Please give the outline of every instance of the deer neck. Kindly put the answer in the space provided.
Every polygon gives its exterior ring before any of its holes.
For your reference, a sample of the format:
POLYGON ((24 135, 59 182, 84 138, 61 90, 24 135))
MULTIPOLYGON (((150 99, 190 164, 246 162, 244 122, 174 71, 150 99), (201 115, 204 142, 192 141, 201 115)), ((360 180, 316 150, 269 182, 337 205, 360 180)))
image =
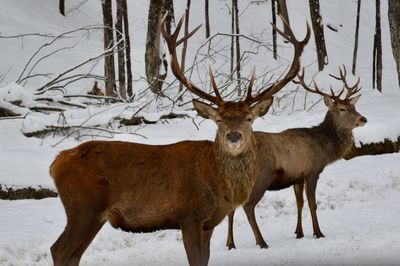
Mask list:
POLYGON ((350 150, 354 142, 353 134, 352 133, 352 129, 344 128, 339 126, 335 121, 332 114, 328 111, 323 122, 320 125, 321 130, 327 139, 327 142, 332 144, 332 147, 336 150, 331 155, 341 158, 350 150))
POLYGON ((217 140, 216 141, 214 147, 214 152, 218 171, 218 175, 222 182, 223 192, 227 201, 235 207, 244 203, 248 198, 253 188, 256 165, 255 146, 255 140, 252 136, 251 144, 245 151, 238 155, 234 156, 227 152, 217 140))

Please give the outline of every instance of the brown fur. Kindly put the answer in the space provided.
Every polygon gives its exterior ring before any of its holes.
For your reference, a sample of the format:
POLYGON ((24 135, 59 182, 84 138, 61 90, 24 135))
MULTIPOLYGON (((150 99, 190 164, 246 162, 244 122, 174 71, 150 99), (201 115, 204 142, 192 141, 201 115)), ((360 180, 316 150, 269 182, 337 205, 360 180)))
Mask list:
MULTIPOLYGON (((336 100, 336 102, 326 102, 329 108, 324 120, 320 125, 310 128, 301 128, 289 129, 280 133, 274 133, 254 132, 257 143, 257 162, 258 166, 255 185, 244 208, 258 245, 262 248, 269 247, 264 240, 256 222, 254 210, 256 205, 262 197, 266 190, 278 190, 294 186, 298 210, 298 220, 296 230, 297 239, 303 237, 303 232, 301 220, 301 214, 303 206, 303 196, 304 184, 306 188, 306 193, 312 217, 314 234, 317 238, 324 237, 319 227, 316 212, 317 207, 315 197, 315 191, 319 175, 327 165, 343 157, 353 145, 352 129, 362 125, 367 121, 353 107, 358 98, 353 103, 347 100, 336 100)), ((235 248, 233 237, 233 211, 229 215, 229 224, 227 244, 229 249, 235 248)))
POLYGON ((215 142, 205 141, 185 141, 168 145, 147 145, 134 143, 111 141, 91 141, 80 145, 75 148, 61 152, 50 167, 50 173, 53 178, 66 212, 67 227, 51 249, 55 265, 78 265, 82 254, 105 222, 109 222, 113 227, 132 232, 150 232, 162 229, 181 229, 189 263, 193 265, 207 265, 209 257, 209 243, 213 229, 232 210, 246 201, 254 184, 255 168, 255 142, 251 127, 252 121, 261 114, 265 114, 273 100, 269 99, 252 107, 238 103, 226 103, 223 108, 216 109, 206 104, 196 101, 195 106, 199 113, 218 122, 218 130, 215 142), (227 137, 231 131, 241 132, 242 136, 238 141, 233 142, 227 137))
POLYGON ((104 94, 98 86, 98 82, 96 81, 95 81, 91 91, 88 92, 89 95, 102 96, 104 96, 104 94))

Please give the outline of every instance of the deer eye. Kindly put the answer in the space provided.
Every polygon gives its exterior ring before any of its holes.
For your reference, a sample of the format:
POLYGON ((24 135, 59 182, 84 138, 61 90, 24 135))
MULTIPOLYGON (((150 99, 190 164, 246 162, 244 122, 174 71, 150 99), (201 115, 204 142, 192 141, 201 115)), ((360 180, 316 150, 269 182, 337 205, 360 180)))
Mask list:
POLYGON ((216 122, 217 123, 222 123, 222 120, 221 119, 217 119, 216 122))
POLYGON ((245 121, 251 122, 253 120, 251 119, 253 118, 249 117, 245 119, 247 120, 245 121))
POLYGON ((344 108, 340 108, 338 109, 342 112, 345 112, 347 110, 344 108))

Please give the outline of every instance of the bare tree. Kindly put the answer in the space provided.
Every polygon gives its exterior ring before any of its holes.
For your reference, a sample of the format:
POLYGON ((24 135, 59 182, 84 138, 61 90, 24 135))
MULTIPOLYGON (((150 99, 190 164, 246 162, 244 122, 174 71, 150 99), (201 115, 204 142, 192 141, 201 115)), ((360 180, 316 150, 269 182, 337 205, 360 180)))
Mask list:
POLYGON ((59 9, 60 15, 61 13, 64 17, 65 15, 65 0, 59 0, 59 9))
POLYGON ((381 30, 380 9, 380 0, 376 0, 376 6, 375 27, 374 43, 373 54, 373 88, 377 88, 379 92, 382 92, 382 51, 381 30))
POLYGON ((206 34, 206 38, 210 37, 210 30, 209 13, 209 0, 205 0, 205 22, 206 34))
POLYGON ((125 0, 118 0, 116 1, 117 5, 117 10, 115 26, 116 32, 116 40, 118 43, 118 57, 117 55, 118 61, 118 74, 119 92, 120 96, 124 99, 126 99, 126 93, 125 70, 125 56, 124 43, 123 36, 124 38, 123 31, 123 3, 121 3, 125 0))
POLYGON ((356 25, 355 36, 355 40, 353 54, 352 72, 353 75, 355 75, 356 69, 356 65, 358 46, 358 40, 359 30, 360 14, 361 0, 358 0, 357 3, 357 14, 356 25))
POLYGON ((232 0, 232 13, 233 11, 232 17, 234 20, 235 35, 236 35, 235 41, 236 53, 236 73, 238 84, 238 94, 240 97, 241 93, 241 89, 240 85, 241 75, 240 71, 241 69, 241 65, 240 58, 241 60, 240 43, 240 36, 239 17, 238 0, 232 0))
MULTIPOLYGON (((278 0, 279 4, 279 8, 278 10, 280 15, 286 20, 287 24, 287 26, 284 22, 284 33, 287 34, 289 29, 290 23, 288 11, 286 3, 286 0, 278 0)), ((273 3, 273 0, 272 1, 273 3)))
POLYGON ((319 71, 323 71, 324 65, 328 64, 328 59, 327 52, 325 44, 324 33, 322 19, 320 12, 320 9, 319 0, 309 0, 310 13, 316 46, 317 54, 317 58, 319 71))
POLYGON ((392 50, 395 61, 396 61, 398 78, 399 86, 400 88, 400 32, 400 1, 396 0, 388 0, 388 16, 390 29, 391 39, 392 50))
MULTIPOLYGON (((272 27, 272 31, 273 49, 273 57, 276 61, 277 57, 277 33, 275 29, 275 28, 272 27)), ((272 18, 272 22, 275 26, 276 24, 276 0, 271 0, 271 4, 272 18)))
MULTIPOLYGON (((112 8, 112 4, 111 0, 103 0, 102 3, 103 14, 104 34, 104 49, 107 50, 113 47, 114 40, 113 37, 113 27, 112 8)), ((105 56, 104 67, 105 72, 106 94, 108 96, 115 96, 115 73, 114 56, 112 52, 105 56)))
POLYGON ((169 33, 170 33, 172 25, 173 24, 175 23, 174 10, 173 0, 164 0, 165 2, 164 6, 163 7, 162 15, 165 15, 163 14, 167 13, 166 22, 167 29, 169 33))
MULTIPOLYGON (((151 91, 156 94, 161 94, 161 89, 164 81, 166 77, 167 66, 166 65, 165 54, 162 56, 160 56, 160 30, 161 20, 163 15, 162 13, 164 10, 165 0, 150 0, 148 19, 147 36, 145 58, 145 62, 146 74, 147 80, 150 86, 151 91), (161 70, 161 67, 164 67, 164 74, 161 70)), ((168 31, 168 25, 167 28, 168 31)))
POLYGON ((127 85, 127 94, 130 99, 133 95, 132 80, 132 73, 131 58, 131 54, 129 28, 129 24, 127 6, 127 0, 122 0, 123 21, 124 34, 125 38, 125 49, 126 65, 127 85))
MULTIPOLYGON (((191 0, 187 0, 187 3, 185 11, 185 19, 184 32, 186 36, 188 33, 189 22, 190 10, 191 0)), ((181 66, 183 73, 185 70, 185 65, 186 57, 187 45, 188 41, 189 40, 185 39, 183 45, 181 57, 181 66)), ((181 82, 179 86, 179 91, 182 91, 183 87, 183 85, 181 82)))

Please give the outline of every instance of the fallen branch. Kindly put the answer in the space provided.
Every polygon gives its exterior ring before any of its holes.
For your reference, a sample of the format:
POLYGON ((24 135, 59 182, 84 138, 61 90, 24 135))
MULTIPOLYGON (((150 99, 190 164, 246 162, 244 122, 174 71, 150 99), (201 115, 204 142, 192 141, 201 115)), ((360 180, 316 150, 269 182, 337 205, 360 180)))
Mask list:
POLYGON ((343 158, 347 160, 354 158, 355 157, 366 155, 377 155, 391 153, 395 153, 400 151, 400 136, 399 136, 396 141, 393 141, 388 139, 384 139, 384 141, 375 143, 361 143, 360 147, 353 146, 349 153, 343 158))

